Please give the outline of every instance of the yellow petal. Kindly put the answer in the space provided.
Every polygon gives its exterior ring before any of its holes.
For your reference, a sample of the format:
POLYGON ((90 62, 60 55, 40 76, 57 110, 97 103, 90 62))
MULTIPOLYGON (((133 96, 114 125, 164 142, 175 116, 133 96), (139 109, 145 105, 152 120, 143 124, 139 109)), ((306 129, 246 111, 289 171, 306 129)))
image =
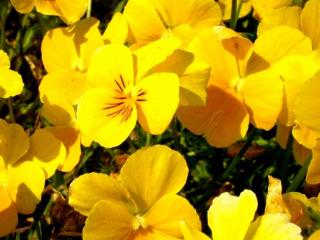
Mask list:
POLYGON ((299 93, 302 86, 306 81, 313 77, 316 72, 320 70, 320 65, 313 58, 305 56, 289 56, 280 61, 276 65, 277 70, 279 71, 284 84, 284 99, 282 109, 279 116, 279 122, 287 126, 293 126, 295 118, 293 112, 294 103, 296 98, 299 93))
POLYGON ((136 56, 136 60, 137 68, 136 78, 138 81, 147 75, 148 71, 149 71, 154 67, 159 64, 163 62, 171 55, 172 55, 175 50, 179 48, 180 44, 179 40, 173 37, 169 37, 171 38, 164 38, 151 43, 145 46, 134 51, 134 55, 136 56))
POLYGON ((307 37, 300 31, 287 26, 279 26, 267 31, 258 37, 254 44, 254 53, 248 64, 247 72, 254 72, 265 69, 268 65, 273 64, 285 57, 291 55, 306 55, 312 51, 312 45, 310 39, 307 37))
POLYGON ((88 1, 86 0, 68 1, 60 0, 56 0, 57 5, 61 14, 60 16, 62 20, 68 24, 74 23, 78 21, 84 14, 86 11, 88 7, 88 1))
POLYGON ((248 113, 244 105, 236 96, 231 93, 214 86, 208 86, 207 93, 208 97, 206 106, 202 107, 198 106, 180 107, 177 113, 178 118, 184 126, 197 135, 204 135, 209 144, 216 147, 226 147, 245 136, 249 125, 249 118, 248 113))
POLYGON ((64 161, 60 163, 59 167, 58 165, 58 170, 65 172, 68 172, 73 170, 80 160, 81 152, 80 132, 76 129, 71 127, 65 127, 61 126, 61 127, 57 126, 59 127, 52 127, 46 128, 46 130, 53 134, 53 135, 63 143, 65 148, 66 148, 66 157, 64 161))
POLYGON ((154 204, 150 210, 146 213, 144 217, 148 227, 154 231, 158 231, 172 237, 181 238, 182 234, 180 230, 180 221, 186 222, 191 228, 199 231, 201 229, 201 225, 199 217, 196 211, 188 201, 184 198, 177 195, 171 195, 171 194, 163 197, 154 204))
POLYGON ((240 87, 240 92, 241 92, 248 110, 250 117, 250 122, 254 124, 257 128, 261 128, 265 130, 270 130, 275 124, 279 115, 282 105, 283 89, 283 85, 279 76, 276 71, 270 69, 267 70, 248 75, 243 81, 240 87))
POLYGON ((182 239, 187 240, 210 240, 210 238, 206 236, 206 235, 201 232, 194 229, 191 229, 189 225, 184 221, 181 221, 180 224, 180 228, 184 238, 182 239))
POLYGON ((137 120, 137 109, 131 99, 119 95, 115 89, 105 88, 97 88, 88 91, 84 94, 79 103, 77 113, 80 130, 90 139, 97 142, 101 145, 107 148, 110 147, 114 147, 120 145, 129 135, 135 127, 137 120))
POLYGON ((45 184, 45 175, 42 169, 35 163, 28 161, 24 161, 8 169, 8 190, 12 199, 16 204, 18 212, 22 214, 29 214, 33 213, 37 205, 40 201, 42 192, 44 188, 45 184))
POLYGON ((296 240, 302 240, 303 238, 300 233, 301 233, 301 229, 296 225, 290 222, 288 216, 284 214, 279 213, 277 214, 268 214, 264 215, 256 220, 252 223, 244 240, 285 240, 289 239, 296 240))
POLYGON ((294 108, 294 113, 296 118, 301 124, 306 126, 313 130, 320 131, 320 121, 319 123, 320 116, 320 112, 319 108, 314 108, 314 106, 318 106, 320 103, 320 99, 318 96, 318 89, 320 89, 320 70, 314 76, 314 77, 309 80, 302 86, 301 91, 299 95, 296 100, 294 108))
POLYGON ((301 26, 300 24, 300 20, 301 8, 297 6, 291 6, 289 7, 282 7, 278 9, 269 9, 265 11, 264 16, 261 21, 258 27, 258 35, 260 35, 269 30, 275 27, 282 25, 289 26, 296 29, 300 30, 301 26))
POLYGON ((320 162, 320 151, 319 147, 312 150, 312 158, 308 168, 306 179, 306 182, 310 184, 316 184, 320 183, 320 170, 319 166, 320 162))
POLYGON ((300 144, 310 149, 314 148, 316 145, 320 137, 320 132, 316 131, 315 131, 304 125, 299 123, 297 123, 294 127, 292 131, 292 133, 296 141, 300 144))
POLYGON ((92 55, 95 50, 103 45, 103 40, 98 29, 99 22, 94 18, 89 18, 80 21, 70 27, 62 28, 58 28, 48 31, 44 37, 41 47, 42 59, 44 65, 47 72, 62 71, 69 69, 76 71, 83 72, 87 70, 92 55))
POLYGON ((269 183, 268 188, 268 192, 266 197, 266 201, 265 214, 280 213, 286 213, 286 207, 284 201, 283 203, 282 194, 282 188, 281 181, 278 179, 271 176, 268 176, 269 183))
POLYGON ((61 15, 61 13, 57 4, 57 1, 55 0, 51 1, 45 0, 36 0, 35 3, 36 10, 41 13, 45 15, 52 15, 57 16, 61 15))
POLYGON ((305 5, 302 12, 301 17, 301 25, 303 33, 305 33, 311 39, 314 50, 320 48, 320 2, 316 0, 309 0, 305 5))
MULTIPOLYGON (((231 16, 232 6, 232 0, 218 0, 218 2, 222 10, 223 14, 223 20, 230 20, 231 16)), ((240 6, 239 18, 241 18, 249 14, 251 10, 251 4, 252 4, 250 0, 249 1, 245 0, 246 1, 238 1, 237 4, 237 8, 238 10, 240 6)))
POLYGON ((130 156, 121 170, 120 176, 124 184, 137 204, 139 209, 143 211, 147 210, 159 199, 163 196, 170 193, 174 194, 181 190, 186 181, 188 173, 188 168, 185 160, 181 154, 163 145, 155 145, 157 146, 142 148, 130 156))
MULTIPOLYGON (((41 100, 43 103, 42 109, 41 110, 41 114, 51 123, 55 125, 70 125, 72 126, 76 120, 75 117, 75 111, 71 101, 68 98, 66 94, 64 94, 57 90, 51 89, 51 88, 47 90, 43 90, 43 89, 40 84, 40 94, 41 100)), ((52 74, 47 75, 48 76, 52 74)))
POLYGON ((320 239, 320 230, 318 230, 312 233, 312 235, 307 239, 310 240, 316 240, 320 239))
POLYGON ((35 1, 37 0, 27 0, 23 1, 19 0, 10 0, 11 2, 11 3, 16 10, 21 13, 27 13, 31 12, 35 4, 35 1))
POLYGON ((308 158, 309 157, 310 157, 312 153, 310 149, 307 148, 301 144, 300 144, 296 141, 294 141, 293 144, 293 155, 295 160, 302 166, 308 158))
POLYGON ((77 178, 71 183, 69 193, 69 205, 82 214, 88 216, 90 211, 92 210, 95 204, 102 200, 108 200, 113 203, 122 202, 128 202, 127 194, 125 189, 119 181, 107 175, 99 173, 90 173, 88 174, 84 174, 77 178))
POLYGON ((208 212, 208 223, 213 235, 213 239, 218 240, 232 239, 233 240, 243 240, 251 222, 253 220, 257 206, 257 200, 255 195, 251 190, 246 190, 241 193, 239 197, 233 196, 226 192, 215 198, 214 199, 210 208, 208 212))
POLYGON ((20 74, 16 72, 6 68, 0 68, 0 98, 6 98, 15 96, 21 93, 23 89, 24 84, 22 78, 20 74))
POLYGON ((14 230, 18 223, 18 217, 16 207, 5 187, 3 187, 0 182, 0 197, 1 201, 0 208, 0 237, 4 237, 10 233, 14 230))
POLYGON ((265 13, 268 12, 269 9, 277 9, 283 7, 288 7, 292 5, 292 0, 271 0, 267 1, 261 0, 251 0, 255 12, 254 13, 255 17, 259 19, 263 18, 265 17, 265 13))
POLYGON ((118 90, 122 91, 128 86, 133 85, 134 76, 133 75, 133 59, 132 55, 131 50, 123 45, 117 44, 109 44, 97 50, 93 56, 89 67, 88 74, 89 83, 94 87, 119 88, 118 90))
POLYGON ((127 37, 128 33, 128 24, 126 19, 121 13, 117 12, 113 16, 106 29, 102 37, 104 38, 105 43, 112 43, 125 44, 126 42, 127 37))
POLYGON ((283 125, 280 123, 278 123, 277 126, 276 139, 282 149, 286 149, 289 137, 291 133, 292 128, 291 127, 287 127, 283 125))
POLYGON ((137 98, 138 120, 143 129, 148 132, 152 134, 160 134, 164 132, 170 123, 175 113, 179 103, 179 79, 177 75, 172 73, 155 73, 141 80, 136 86, 137 89, 141 89, 141 93, 139 93, 137 98))
POLYGON ((120 202, 116 201, 109 201, 101 200, 95 204, 88 217, 86 221, 85 226, 83 230, 83 238, 89 240, 130 240, 135 239, 133 236, 133 229, 132 224, 134 220, 134 216, 130 214, 126 205, 120 202))
POLYGON ((59 165, 65 161, 66 155, 66 149, 62 142, 51 133, 45 129, 37 129, 33 135, 30 138, 31 141, 29 150, 27 154, 23 160, 28 160, 32 161, 36 164, 43 168, 44 171, 47 178, 51 177, 55 172, 59 165))
POLYGON ((7 53, 0 49, 0 68, 4 68, 9 69, 10 67, 10 60, 8 55, 7 54, 7 53))

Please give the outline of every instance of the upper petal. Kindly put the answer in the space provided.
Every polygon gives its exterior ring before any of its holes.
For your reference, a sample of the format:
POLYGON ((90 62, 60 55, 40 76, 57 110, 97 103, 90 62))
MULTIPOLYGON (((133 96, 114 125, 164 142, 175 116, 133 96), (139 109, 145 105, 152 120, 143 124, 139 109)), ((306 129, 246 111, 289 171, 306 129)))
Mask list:
POLYGON ((16 207, 9 194, 7 191, 7 189, 0 184, 0 197, 1 201, 0 210, 0 237, 4 237, 10 233, 14 230, 18 223, 18 216, 16 207))
POLYGON ((301 18, 301 26, 303 33, 305 33, 311 39, 314 50, 320 48, 320 2, 316 0, 309 0, 305 5, 302 11, 301 18))
POLYGON ((19 0, 10 0, 11 2, 11 3, 16 10, 21 13, 27 13, 31 12, 33 8, 35 5, 36 0, 27 0, 23 1, 19 0))

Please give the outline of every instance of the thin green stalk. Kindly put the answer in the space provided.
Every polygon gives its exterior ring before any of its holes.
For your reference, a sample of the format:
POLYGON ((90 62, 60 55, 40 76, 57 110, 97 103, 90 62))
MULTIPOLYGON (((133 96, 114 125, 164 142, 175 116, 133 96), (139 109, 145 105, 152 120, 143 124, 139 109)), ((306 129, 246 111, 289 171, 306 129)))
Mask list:
POLYGON ((10 97, 9 97, 7 102, 9 110, 10 120, 11 123, 15 123, 15 117, 14 113, 13 106, 12 98, 10 97))
POLYGON ((230 21, 230 28, 235 29, 236 27, 238 18, 237 13, 237 0, 232 0, 231 18, 230 21))
POLYGON ((222 176, 222 179, 226 179, 227 178, 232 174, 239 163, 241 159, 250 146, 255 137, 260 133, 260 130, 259 130, 255 128, 254 127, 248 136, 246 141, 242 148, 240 150, 238 154, 233 158, 231 163, 226 170, 222 176))
POLYGON ((42 220, 40 220, 36 222, 35 223, 35 227, 36 233, 38 237, 39 240, 44 239, 42 237, 41 222, 39 222, 42 220))
POLYGON ((146 139, 145 146, 150 146, 151 141, 151 137, 152 137, 150 133, 146 133, 146 139))
POLYGON ((88 0, 88 10, 87 8, 86 18, 90 18, 91 17, 92 7, 92 0, 88 0))
POLYGON ((305 162, 304 164, 296 175, 294 179, 287 189, 286 192, 292 192, 297 190, 304 180, 306 176, 309 164, 310 164, 312 157, 313 156, 309 156, 305 162))
POLYGON ((282 182, 286 181, 287 179, 287 172, 288 168, 287 167, 289 163, 290 158, 292 154, 293 141, 293 137, 291 133, 288 139, 286 147, 283 158, 281 165, 280 175, 281 177, 282 182))
POLYGON ((171 123, 171 126, 173 138, 175 149, 180 152, 181 152, 182 147, 181 149, 181 147, 180 140, 177 128, 177 120, 178 119, 174 118, 171 123))
POLYGON ((8 15, 7 8, 8 4, 6 2, 0 1, 1 5, 4 5, 0 7, 2 8, 1 11, 1 27, 0 44, 0 49, 4 49, 5 43, 5 28, 6 22, 8 15))

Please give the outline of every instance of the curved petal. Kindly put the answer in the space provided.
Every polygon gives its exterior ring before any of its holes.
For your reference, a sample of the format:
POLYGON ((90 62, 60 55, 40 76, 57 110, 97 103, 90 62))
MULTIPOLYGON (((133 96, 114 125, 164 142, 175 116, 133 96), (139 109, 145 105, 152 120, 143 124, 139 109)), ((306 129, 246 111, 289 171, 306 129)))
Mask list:
POLYGON ((47 179, 51 177, 55 172, 59 165, 65 161, 66 155, 66 149, 62 142, 51 133, 45 129, 37 129, 33 135, 30 138, 31 141, 29 150, 27 154, 26 154, 21 161, 25 161, 28 160, 32 161, 36 164, 43 168, 47 179))
POLYGON ((320 132, 316 131, 315 131, 304 125, 299 123, 297 123, 293 128, 292 133, 296 141, 300 144, 310 149, 313 149, 316 145, 320 137, 320 132))
MULTIPOLYGON (((223 14, 223 20, 226 21, 230 20, 231 19, 232 5, 232 1, 228 0, 219 0, 216 2, 218 2, 222 10, 223 14)), ((250 13, 252 6, 252 5, 251 1, 241 1, 237 2, 237 8, 241 7, 240 8, 239 17, 240 18, 244 17, 250 13)))
POLYGON ((310 240, 316 240, 320 239, 320 230, 318 230, 312 233, 312 235, 307 239, 310 240))
POLYGON ((10 197, 9 194, 6 189, 0 185, 0 197, 1 201, 0 210, 0 237, 3 237, 7 235, 13 231, 16 227, 18 223, 18 217, 16 207, 14 203, 10 197))
POLYGON ((23 1, 19 0, 10 0, 11 2, 11 3, 16 10, 21 13, 27 13, 31 12, 33 8, 35 5, 36 0, 27 0, 23 1))
POLYGON ((289 137, 291 133, 292 129, 292 127, 285 127, 287 126, 280 124, 282 123, 278 123, 277 126, 276 139, 278 143, 282 149, 286 149, 288 143, 289 137))
POLYGON ((302 166, 308 158, 309 157, 310 157, 312 153, 310 149, 307 148, 301 144, 300 144, 296 141, 294 141, 293 144, 293 154, 294 158, 297 162, 299 164, 302 166))
POLYGON ((53 135, 63 143, 65 148, 66 148, 66 157, 64 161, 59 164, 58 168, 59 170, 65 172, 69 172, 73 170, 80 160, 81 152, 81 148, 80 133, 77 129, 70 127, 59 126, 57 127, 50 127, 46 128, 46 130, 53 134, 53 135))
POLYGON ((169 236, 178 238, 182 238, 182 234, 180 228, 180 222, 183 221, 187 223, 191 228, 197 230, 201 230, 201 225, 199 217, 196 211, 188 201, 184 198, 180 196, 171 194, 163 197, 155 203, 149 211, 143 216, 149 228, 155 231, 163 233, 169 236))
POLYGON ((257 208, 257 200, 255 195, 252 191, 248 190, 244 190, 239 197, 233 196, 226 192, 215 198, 214 199, 210 208, 208 212, 208 224, 211 229, 213 237, 216 240, 232 239, 235 240, 243 240, 251 222, 254 218, 255 212, 257 208))
POLYGON ((201 232, 194 229, 191 229, 186 222, 182 221, 180 223, 180 228, 184 238, 182 239, 187 240, 210 240, 210 238, 201 232))
POLYGON ((268 214, 264 215, 256 220, 251 224, 247 234, 244 240, 285 240, 289 239, 296 240, 302 240, 303 238, 301 234, 301 229, 296 225, 290 222, 289 217, 285 214, 277 213, 279 214, 268 214))
POLYGON ((130 156, 121 170, 120 175, 123 182, 126 187, 142 212, 147 210, 159 199, 163 196, 170 193, 174 194, 181 190, 186 182, 188 172, 188 168, 185 160, 181 154, 165 146, 159 145, 154 145, 156 146, 143 148, 139 150, 130 156))
POLYGON ((294 108, 294 113, 296 118, 301 124, 306 126, 313 130, 320 131, 320 121, 319 123, 320 115, 320 109, 313 106, 319 106, 320 102, 320 99, 318 95, 318 89, 320 89, 320 70, 314 75, 314 77, 309 80, 301 87, 301 91, 299 95, 296 100, 294 108))
POLYGON ((84 94, 79 103, 77 112, 79 127, 81 131, 90 139, 97 142, 106 148, 120 145, 130 134, 136 125, 137 119, 137 110, 132 99, 124 97, 118 93, 113 89, 103 88, 97 88, 88 91, 84 94))
MULTIPOLYGON (((73 207, 77 211, 86 216, 88 216, 91 210, 94 208, 95 204, 103 200, 107 200, 115 203, 128 202, 128 195, 125 189, 121 183, 117 180, 107 175, 99 173, 87 173, 89 174, 84 174, 77 178, 71 183, 69 193, 69 205, 73 207)), ((105 215, 106 212, 101 212, 105 215)))
POLYGON ((96 88, 100 87, 111 88, 118 88, 119 91, 123 91, 127 87, 133 85, 134 78, 133 65, 133 59, 132 55, 131 50, 123 45, 117 44, 109 44, 97 50, 93 56, 90 64, 88 72, 88 76, 89 84, 96 88))
POLYGON ((312 150, 312 158, 308 168, 306 179, 306 182, 310 184, 319 184, 320 182, 320 167, 319 169, 320 161, 320 149, 319 147, 312 150))
POLYGON ((202 135, 202 133, 210 145, 217 147, 226 147, 245 136, 249 125, 249 115, 242 101, 238 99, 235 95, 231 93, 214 86, 209 86, 207 90, 207 104, 203 107, 199 106, 179 107, 177 114, 178 118, 185 127, 195 134, 202 135))
POLYGON ((24 84, 21 76, 18 72, 5 68, 0 68, 0 98, 7 98, 15 96, 21 93, 23 89, 24 84))
POLYGON ((17 207, 17 211, 22 214, 29 214, 33 213, 37 205, 40 201, 42 192, 44 188, 45 184, 45 175, 42 169, 35 163, 28 161, 24 161, 26 162, 19 163, 12 167, 8 169, 8 190, 12 199, 15 203, 17 207))
POLYGON ((316 0, 309 0, 305 5, 302 11, 301 16, 301 26, 303 33, 307 35, 311 39, 313 46, 314 50, 320 48, 320 2, 316 0))
POLYGON ((157 73, 149 76, 145 78, 136 85, 136 88, 140 90, 138 90, 137 100, 138 118, 139 123, 144 130, 152 134, 160 134, 164 132, 170 123, 177 109, 179 102, 179 79, 177 75, 172 73, 157 73))
POLYGON ((128 24, 126 19, 121 13, 117 12, 113 16, 106 29, 102 37, 103 37, 104 41, 106 44, 108 43, 125 44, 127 39, 128 31, 128 24))
POLYGON ((83 238, 89 240, 130 240, 135 239, 133 236, 133 226, 134 216, 130 214, 128 210, 126 205, 120 202, 116 201, 107 201, 103 200, 96 203, 93 208, 90 212, 85 224, 83 231, 83 238))
POLYGON ((86 0, 69 1, 61 0, 56 0, 57 5, 61 14, 60 16, 62 20, 68 24, 74 23, 78 21, 84 14, 86 11, 88 7, 88 1, 86 0))
POLYGON ((240 91, 243 97, 245 105, 246 105, 249 113, 250 118, 250 122, 254 124, 257 128, 261 128, 265 130, 269 130, 275 125, 282 107, 283 93, 283 85, 279 75, 276 71, 271 69, 267 70, 248 75, 242 82, 240 86, 240 91))
POLYGON ((51 1, 45 0, 36 0, 35 3, 36 10, 41 13, 45 15, 52 15, 57 16, 61 15, 61 13, 57 5, 57 1, 55 0, 51 1))

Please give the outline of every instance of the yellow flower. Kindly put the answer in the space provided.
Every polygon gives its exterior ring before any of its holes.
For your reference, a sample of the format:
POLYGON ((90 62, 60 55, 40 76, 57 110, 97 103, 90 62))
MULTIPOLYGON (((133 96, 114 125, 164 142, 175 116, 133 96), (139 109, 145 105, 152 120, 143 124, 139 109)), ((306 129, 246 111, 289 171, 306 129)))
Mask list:
POLYGON ((252 4, 254 9, 254 15, 259 19, 263 19, 268 12, 269 11, 273 9, 279 9, 283 7, 288 7, 293 5, 293 0, 271 0, 267 1, 261 0, 252 0, 252 4))
POLYGON ((21 93, 24 85, 21 77, 18 73, 14 71, 9 69, 10 67, 10 61, 8 56, 5 52, 0 49, 0 98, 6 98, 15 96, 21 93))
POLYGON ((91 173, 82 175, 71 183, 70 188, 69 204, 82 214, 88 216, 83 231, 83 235, 84 239, 107 240, 121 240, 125 239, 129 240, 148 239, 168 239, 177 240, 182 238, 179 226, 180 221, 184 221, 193 229, 199 230, 201 227, 198 215, 194 209, 187 200, 175 194, 182 188, 186 181, 188 173, 188 168, 183 156, 165 146, 157 145, 152 147, 144 148, 131 155, 122 168, 120 174, 119 179, 115 179, 107 175, 96 173, 91 173))
POLYGON ((173 51, 179 47, 179 40, 168 38, 157 41, 147 46, 148 52, 141 48, 133 55, 130 49, 122 45, 114 44, 110 44, 101 48, 94 54, 89 67, 88 78, 89 82, 93 88, 87 91, 82 97, 78 107, 77 114, 80 130, 91 139, 106 147, 113 147, 122 143, 129 135, 135 126, 138 119, 142 128, 146 131, 152 134, 161 134, 167 127, 176 111, 179 100, 179 79, 177 75, 173 73, 162 72, 149 74, 149 70, 156 65, 164 61, 173 51))
POLYGON ((205 31, 199 35, 197 39, 189 46, 212 67, 211 79, 209 81, 207 91, 207 105, 203 107, 180 107, 178 113, 178 117, 182 124, 195 134, 204 135, 208 142, 212 145, 218 147, 225 147, 245 136, 250 122, 258 128, 269 130, 275 125, 281 108, 283 91, 280 75, 272 65, 287 55, 304 54, 311 51, 311 43, 303 34, 296 30, 286 27, 282 27, 276 28, 260 36, 254 44, 231 30, 221 27, 216 27, 212 30, 205 31))
POLYGON ((23 13, 27 13, 31 12, 34 7, 35 7, 37 11, 43 14, 48 15, 52 15, 59 16, 65 23, 70 24, 75 22, 79 20, 84 14, 88 7, 88 0, 70 0, 66 1, 62 0, 49 0, 51 1, 43 0, 10 0, 13 6, 18 12, 23 13))
POLYGON ((130 43, 136 43, 139 45, 144 45, 164 37, 170 36, 174 36, 182 40, 186 44, 199 32, 207 28, 217 25, 221 22, 221 10, 218 4, 211 0, 189 0, 187 3, 182 0, 169 1, 151 0, 129 0, 124 10, 124 15, 127 19, 131 35, 128 39, 130 43))
POLYGON ((5 236, 14 230, 18 222, 18 213, 25 214, 32 214, 41 198, 41 194, 43 190, 45 182, 45 176, 44 172, 40 166, 34 162, 21 160, 27 152, 29 148, 29 138, 23 130, 22 127, 16 124, 7 124, 4 120, 0 119, 0 200, 0 236, 5 236))

